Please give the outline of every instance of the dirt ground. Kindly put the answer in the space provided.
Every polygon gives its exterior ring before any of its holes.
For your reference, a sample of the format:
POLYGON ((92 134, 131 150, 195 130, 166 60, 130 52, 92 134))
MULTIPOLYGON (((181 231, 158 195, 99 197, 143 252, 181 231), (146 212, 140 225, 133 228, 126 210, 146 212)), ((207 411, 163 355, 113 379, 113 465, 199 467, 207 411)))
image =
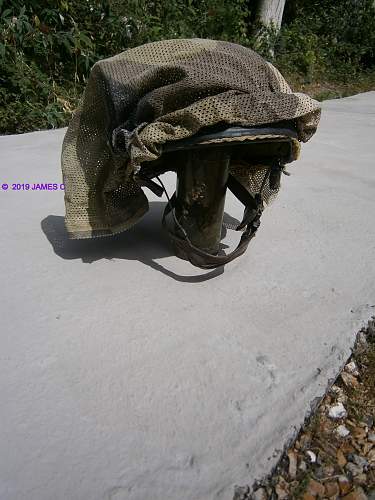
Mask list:
POLYGON ((306 82, 298 75, 286 75, 287 80, 294 92, 301 92, 307 94, 320 101, 327 99, 339 98, 346 97, 360 93, 375 90, 375 73, 368 73, 370 74, 365 74, 350 82, 342 82, 316 81, 306 82))

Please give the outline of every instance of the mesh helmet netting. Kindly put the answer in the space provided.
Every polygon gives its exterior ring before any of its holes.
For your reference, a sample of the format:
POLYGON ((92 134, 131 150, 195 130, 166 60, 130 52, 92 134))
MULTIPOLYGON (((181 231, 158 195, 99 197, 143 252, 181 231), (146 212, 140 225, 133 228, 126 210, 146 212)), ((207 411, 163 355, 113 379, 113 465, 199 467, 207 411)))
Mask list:
MULTIPOLYGON (((151 43, 135 48, 96 63, 93 67, 81 102, 71 121, 64 139, 62 151, 62 170, 65 187, 66 227, 71 238, 82 238, 113 234, 129 228, 141 218, 148 209, 147 198, 133 177, 142 163, 162 159, 162 145, 167 142, 190 137, 203 128, 219 124, 254 126, 292 120, 297 132, 299 141, 306 142, 315 133, 320 117, 320 107, 318 102, 301 93, 293 93, 277 69, 250 49, 228 42, 199 39, 176 39, 151 43)), ((231 166, 232 172, 251 192, 259 187, 265 174, 265 168, 260 165, 231 166)))

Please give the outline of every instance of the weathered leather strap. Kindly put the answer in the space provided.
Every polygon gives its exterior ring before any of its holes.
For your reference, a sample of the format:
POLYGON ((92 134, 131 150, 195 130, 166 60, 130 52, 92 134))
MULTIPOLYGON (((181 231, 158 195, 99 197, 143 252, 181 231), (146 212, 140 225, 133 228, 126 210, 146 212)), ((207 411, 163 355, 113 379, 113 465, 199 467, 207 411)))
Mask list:
POLYGON ((227 186, 245 207, 244 216, 243 220, 235 230, 241 231, 245 226, 246 228, 242 235, 238 245, 231 253, 224 255, 214 255, 207 253, 193 245, 190 241, 185 231, 179 224, 174 215, 174 209, 176 205, 176 192, 169 201, 164 211, 162 221, 163 227, 167 230, 172 241, 181 254, 195 266, 204 269, 210 269, 222 266, 234 260, 245 252, 251 240, 255 235, 260 223, 260 218, 262 211, 261 196, 255 198, 230 174, 227 186), (178 227, 184 235, 184 238, 178 236, 167 228, 166 219, 167 215, 171 212, 178 227))

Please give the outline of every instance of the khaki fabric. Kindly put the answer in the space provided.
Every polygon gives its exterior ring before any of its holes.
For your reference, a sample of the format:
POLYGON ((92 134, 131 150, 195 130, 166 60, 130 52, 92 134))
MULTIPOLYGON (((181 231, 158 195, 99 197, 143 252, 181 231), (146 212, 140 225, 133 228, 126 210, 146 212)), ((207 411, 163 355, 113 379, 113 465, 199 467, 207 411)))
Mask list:
MULTIPOLYGON (((190 137, 206 127, 218 125, 256 126, 284 121, 292 121, 297 131, 299 141, 306 142, 315 133, 320 117, 320 107, 318 102, 301 93, 293 93, 277 69, 252 50, 229 42, 200 39, 176 39, 151 43, 125 51, 113 57, 99 61, 92 68, 80 106, 74 114, 65 136, 62 149, 62 173, 65 186, 66 226, 70 238, 82 238, 109 235, 125 230, 137 222, 148 210, 147 198, 133 177, 142 163, 163 160, 162 147, 166 142, 190 137)), ((253 182, 252 173, 255 166, 249 165, 248 173, 242 166, 240 175, 235 165, 232 172, 250 190, 253 182)))

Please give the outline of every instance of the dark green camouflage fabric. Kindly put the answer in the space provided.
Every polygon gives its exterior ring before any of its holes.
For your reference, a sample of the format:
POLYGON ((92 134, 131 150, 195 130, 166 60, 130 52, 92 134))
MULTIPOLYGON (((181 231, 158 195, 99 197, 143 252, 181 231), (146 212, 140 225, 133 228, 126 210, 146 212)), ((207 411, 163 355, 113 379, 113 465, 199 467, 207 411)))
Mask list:
MULTIPOLYGON (((301 93, 293 93, 277 69, 252 50, 229 42, 200 39, 176 39, 151 43, 125 51, 113 57, 99 61, 93 67, 80 106, 74 114, 64 139, 62 151, 62 173, 65 186, 66 226, 70 238, 84 238, 114 234, 129 228, 149 210, 147 198, 133 177, 143 162, 151 162, 161 157, 163 143, 190 137, 203 128, 219 124, 254 126, 292 120, 297 130, 299 141, 306 142, 315 133, 320 117, 320 107, 318 102, 301 93)), ((250 165, 248 174, 241 169, 241 182, 250 188, 252 181, 250 165)), ((234 165, 232 175, 237 175, 234 165)))

